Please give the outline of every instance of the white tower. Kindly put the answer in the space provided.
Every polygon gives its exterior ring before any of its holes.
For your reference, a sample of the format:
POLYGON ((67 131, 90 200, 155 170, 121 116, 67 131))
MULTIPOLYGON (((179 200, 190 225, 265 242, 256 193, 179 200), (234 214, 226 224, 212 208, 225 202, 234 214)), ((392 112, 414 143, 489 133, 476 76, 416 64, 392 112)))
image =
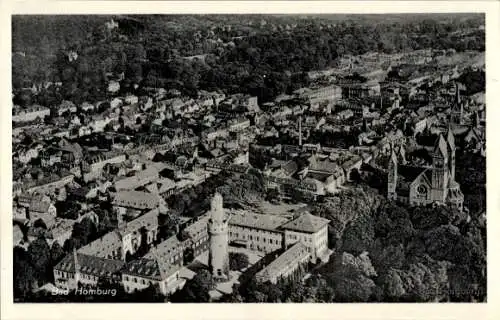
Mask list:
POLYGON ((224 280, 228 279, 229 271, 228 242, 228 222, 229 220, 224 213, 223 206, 223 198, 217 191, 211 201, 211 216, 208 223, 208 230, 210 239, 209 258, 209 267, 214 279, 220 280, 224 280))

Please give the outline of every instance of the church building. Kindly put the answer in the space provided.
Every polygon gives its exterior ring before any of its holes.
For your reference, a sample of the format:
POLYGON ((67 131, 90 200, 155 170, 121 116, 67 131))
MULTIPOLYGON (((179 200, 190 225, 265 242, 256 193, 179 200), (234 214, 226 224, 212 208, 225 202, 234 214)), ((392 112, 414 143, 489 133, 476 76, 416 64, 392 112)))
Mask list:
POLYGON ((429 166, 421 167, 403 164, 400 164, 393 147, 391 154, 388 171, 388 199, 406 203, 413 206, 418 205, 424 205, 432 203, 441 204, 452 204, 462 211, 464 198, 459 185, 455 179, 455 154, 456 148, 453 133, 450 127, 447 133, 446 140, 441 133, 436 141, 434 148, 431 154, 433 163, 429 166))

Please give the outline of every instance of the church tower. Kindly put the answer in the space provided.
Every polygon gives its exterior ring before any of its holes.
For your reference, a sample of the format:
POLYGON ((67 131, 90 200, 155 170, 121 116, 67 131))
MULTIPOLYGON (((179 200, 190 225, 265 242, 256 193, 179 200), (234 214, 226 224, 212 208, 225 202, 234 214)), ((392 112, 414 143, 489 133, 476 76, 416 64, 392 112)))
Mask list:
POLYGON ((394 148, 392 148, 391 152, 391 156, 389 161, 388 172, 388 194, 387 196, 389 200, 395 200, 397 199, 397 195, 396 191, 398 174, 398 159, 395 152, 394 148))
POLYGON ((456 83, 455 88, 456 92, 455 93, 455 98, 451 111, 451 115, 450 122, 454 124, 459 125, 463 124, 463 111, 464 105, 461 99, 460 92, 460 87, 458 83, 456 83))
POLYGON ((448 179, 449 168, 448 165, 448 146, 442 135, 440 134, 435 146, 432 156, 433 162, 432 175, 432 179, 431 183, 432 187, 432 200, 437 202, 444 203, 447 195, 448 179))
POLYGON ((211 207, 210 218, 208 224, 208 230, 210 239, 209 248, 209 267, 214 279, 223 280, 228 279, 229 273, 229 267, 228 244, 229 240, 228 235, 228 226, 229 218, 225 216, 223 208, 223 198, 217 191, 211 202, 211 207))
POLYGON ((456 149, 454 135, 450 124, 448 128, 447 138, 447 142, 449 149, 449 167, 450 177, 452 181, 455 181, 455 155, 456 149))

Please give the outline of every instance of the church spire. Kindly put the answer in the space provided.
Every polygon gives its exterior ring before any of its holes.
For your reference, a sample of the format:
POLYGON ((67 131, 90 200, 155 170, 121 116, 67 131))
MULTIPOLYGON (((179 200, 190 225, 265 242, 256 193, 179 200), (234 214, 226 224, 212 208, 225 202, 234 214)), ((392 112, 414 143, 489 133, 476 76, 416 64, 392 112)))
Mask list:
POLYGON ((455 84, 455 91, 456 89, 455 96, 455 102, 458 106, 461 102, 460 89, 459 83, 457 81, 455 84))
POLYGON ((80 270, 80 266, 78 261, 77 252, 76 248, 73 248, 73 260, 75 267, 75 273, 78 273, 80 270))

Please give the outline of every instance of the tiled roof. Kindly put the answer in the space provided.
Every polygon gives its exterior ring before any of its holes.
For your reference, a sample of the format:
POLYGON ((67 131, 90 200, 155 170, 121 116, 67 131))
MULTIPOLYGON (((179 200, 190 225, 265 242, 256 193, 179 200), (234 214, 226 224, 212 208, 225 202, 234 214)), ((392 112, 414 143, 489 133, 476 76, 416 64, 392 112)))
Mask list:
POLYGON ((339 167, 336 163, 332 161, 327 158, 328 159, 322 160, 318 160, 314 159, 311 163, 309 167, 310 170, 324 172, 332 174, 338 171, 339 167))
POLYGON ((122 242, 121 235, 116 231, 112 231, 99 238, 83 247, 78 250, 79 253, 91 255, 103 258, 109 255, 111 252, 121 248, 122 246, 122 242))
POLYGON ((282 271, 285 267, 293 264, 306 258, 308 255, 307 247, 302 243, 298 242, 282 254, 276 259, 263 269, 255 276, 267 279, 271 278, 271 277, 280 275, 282 271))
POLYGON ((48 210, 51 204, 50 202, 42 201, 38 201, 38 199, 33 199, 30 203, 30 211, 34 212, 47 213, 48 210))
POLYGON ((281 216, 268 214, 260 214, 249 212, 237 212, 231 216, 229 223, 232 225, 236 225, 244 227, 252 228, 271 231, 275 231, 279 227, 285 223, 289 221, 289 219, 281 216))
POLYGON ((299 217, 281 226, 281 228, 291 230, 305 232, 309 233, 313 233, 318 231, 327 224, 328 224, 330 220, 316 216, 309 213, 304 213, 299 217))
POLYGON ((423 171, 427 170, 427 168, 411 166, 403 165, 399 165, 398 168, 398 176, 400 176, 404 178, 404 180, 410 183, 414 181, 423 171))
POLYGON ((308 171, 307 176, 313 179, 320 181, 324 183, 326 182, 328 178, 333 176, 332 174, 325 172, 314 172, 308 171))
POLYGON ((184 230, 193 241, 197 241, 201 238, 202 238, 208 234, 208 221, 210 217, 206 214, 199 218, 199 220, 188 226, 184 229, 184 230))
POLYGON ((153 194, 139 191, 121 191, 116 193, 112 201, 113 206, 114 205, 133 208, 138 209, 152 209, 158 206, 159 202, 158 196, 153 194))
POLYGON ((127 223, 126 227, 122 230, 119 231, 122 235, 130 233, 138 230, 144 227, 148 230, 152 230, 158 228, 158 219, 159 209, 153 209, 133 220, 127 223))
POLYGON ((143 278, 147 278, 160 281, 165 279, 181 268, 177 265, 169 264, 165 262, 160 258, 143 258, 127 263, 122 272, 124 274, 136 276, 143 278))
POLYGON ((54 239, 65 233, 70 232, 72 231, 75 221, 70 219, 67 219, 57 218, 55 219, 54 220, 54 224, 51 225, 49 229, 50 234, 48 235, 51 236, 53 240, 54 239))
POLYGON ((158 177, 159 173, 155 167, 151 167, 141 171, 136 172, 134 176, 124 178, 115 182, 115 188, 118 190, 131 190, 150 182, 154 179, 158 177))
POLYGON ((156 248, 156 254, 151 251, 142 258, 149 259, 155 259, 155 255, 159 257, 164 261, 169 261, 171 257, 176 255, 182 252, 181 243, 175 235, 160 243, 156 248))
MULTIPOLYGON (((77 261, 79 266, 80 272, 84 274, 88 274, 101 277, 102 276, 109 276, 120 271, 123 267, 125 263, 120 260, 114 260, 106 259, 89 255, 77 253, 77 261)), ((54 268, 54 269, 67 272, 74 273, 75 271, 75 263, 73 254, 67 254, 54 268)))
POLYGON ((437 152, 439 150, 443 156, 447 156, 448 152, 448 150, 446 142, 441 134, 440 134, 435 144, 434 151, 435 152, 437 152))

